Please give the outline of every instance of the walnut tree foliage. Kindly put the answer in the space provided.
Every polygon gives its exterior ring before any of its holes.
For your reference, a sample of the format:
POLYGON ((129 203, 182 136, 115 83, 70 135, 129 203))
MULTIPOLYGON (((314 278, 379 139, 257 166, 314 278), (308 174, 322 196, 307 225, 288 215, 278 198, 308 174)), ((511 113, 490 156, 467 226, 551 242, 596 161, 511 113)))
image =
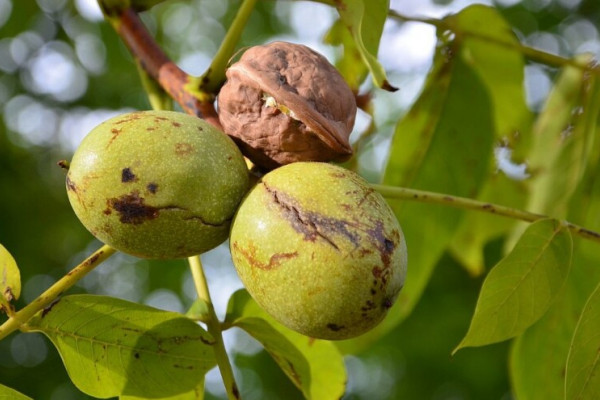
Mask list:
MULTIPOLYGON (((557 55, 527 46, 523 41, 522 6, 504 9, 476 3, 443 18, 411 17, 392 11, 388 0, 323 1, 337 15, 322 44, 336 50, 333 62, 360 100, 367 119, 374 122, 378 104, 372 98, 402 86, 377 56, 389 50, 379 44, 385 24, 425 23, 436 30, 437 41, 430 69, 416 99, 405 109, 393 110, 391 138, 380 138, 384 129, 373 122, 362 129, 354 140, 355 157, 342 165, 361 173, 366 155, 376 145, 384 147, 385 161, 371 183, 388 201, 404 231, 408 248, 408 274, 399 298, 381 325, 357 338, 336 342, 310 338, 285 328, 259 307, 243 288, 230 295, 224 318, 219 322, 209 298, 188 301, 188 312, 165 311, 127 298, 127 293, 106 294, 91 285, 80 284, 97 266, 143 270, 145 290, 165 288, 181 291, 181 279, 198 279, 199 258, 191 261, 193 278, 185 270, 184 261, 140 261, 118 255, 110 247, 99 245, 78 223, 65 200, 63 173, 53 164, 72 155, 45 143, 27 148, 9 128, 0 137, 0 310, 0 399, 56 398, 58 381, 65 391, 92 398, 192 400, 215 397, 205 389, 205 373, 226 361, 220 332, 241 331, 263 350, 255 355, 230 354, 234 372, 221 369, 228 398, 305 398, 309 399, 368 398, 386 381, 384 398, 498 398, 509 393, 516 399, 594 399, 600 392, 600 364, 597 356, 600 345, 600 201, 598 121, 600 110, 600 68, 591 54, 557 55), (532 66, 546 69, 552 77, 552 88, 538 108, 528 105, 524 90, 525 70, 532 66), (14 361, 24 349, 22 337, 40 338, 43 333, 47 360, 17 369, 14 361), (515 163, 525 163, 527 172, 517 179, 498 168, 498 151, 509 151, 515 163), (47 280, 35 293, 23 282, 33 275, 47 280)), ((203 75, 192 76, 175 96, 154 72, 144 51, 128 54, 126 14, 140 17, 169 58, 171 39, 160 30, 159 17, 175 11, 181 1, 137 0, 100 0, 106 21, 85 26, 104 42, 109 74, 97 72, 78 101, 90 108, 158 108, 191 99, 210 108, 230 60, 244 47, 263 43, 289 30, 273 2, 231 1, 219 17, 229 31, 213 41, 215 58, 203 75)), ((35 7, 26 1, 3 29, 8 38, 18 31, 17 21, 41 32, 39 40, 69 43, 78 27, 65 22, 75 7, 51 10, 47 1, 44 17, 34 20, 35 7)), ((29 88, 24 65, 4 68, 8 77, 23 74, 21 81, 0 77, 4 92, 16 96, 29 88)), ((560 19, 558 10, 539 11, 538 27, 548 29, 560 19)), ((600 11, 593 1, 581 2, 578 12, 597 21, 600 11)), ((70 102, 36 93, 50 107, 64 111, 70 102)), ((180 46, 176 51, 193 53, 193 41, 180 46)), ((175 106, 190 113, 189 102, 175 106)))

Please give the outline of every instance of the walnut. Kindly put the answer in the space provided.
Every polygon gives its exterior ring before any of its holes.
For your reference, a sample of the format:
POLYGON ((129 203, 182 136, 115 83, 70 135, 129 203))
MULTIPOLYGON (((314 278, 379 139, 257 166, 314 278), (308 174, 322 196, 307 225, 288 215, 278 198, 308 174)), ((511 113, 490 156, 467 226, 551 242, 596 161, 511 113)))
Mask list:
POLYGON ((241 59, 227 70, 227 81, 218 95, 218 109, 220 121, 226 133, 236 141, 244 154, 257 165, 268 169, 298 161, 344 161, 352 155, 349 137, 354 124, 357 108, 354 94, 336 69, 322 56, 306 46, 284 42, 274 42, 266 45, 252 47, 245 52, 241 59))

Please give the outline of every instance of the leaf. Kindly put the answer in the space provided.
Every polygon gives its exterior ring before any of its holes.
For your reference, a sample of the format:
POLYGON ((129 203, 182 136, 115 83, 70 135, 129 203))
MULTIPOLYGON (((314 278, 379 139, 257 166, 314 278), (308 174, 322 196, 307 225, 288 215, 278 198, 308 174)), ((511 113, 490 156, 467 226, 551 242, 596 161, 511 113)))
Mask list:
POLYGON ((600 360, 599 356, 600 340, 600 285, 598 285, 586 303, 575 330, 570 350, 567 361, 565 391, 566 395, 564 399, 571 400, 595 399, 600 391, 600 360))
MULTIPOLYGON (((580 314, 587 300, 594 290, 600 280, 600 254, 597 243, 583 240, 574 241, 573 264, 565 288, 542 319, 528 329, 514 341, 510 355, 511 386, 515 397, 520 400, 563 400, 565 389, 565 373, 567 357, 571 346, 573 334, 580 314)), ((600 229, 600 181, 597 174, 598 163, 588 165, 588 172, 571 203, 571 210, 567 219, 580 224, 585 223, 586 227, 596 230, 600 229)))
POLYGON ((398 88, 391 86, 387 79, 385 71, 377 59, 378 47, 385 22, 387 18, 389 7, 389 0, 340 0, 335 2, 342 21, 350 31, 363 62, 365 63, 371 72, 373 80, 377 86, 386 90, 394 91, 398 88))
MULTIPOLYGON (((200 384, 198 384, 196 388, 188 392, 172 396, 167 397, 155 398, 152 399, 156 400, 204 400, 204 377, 202 377, 200 384)), ((147 400, 148 398, 133 396, 120 396, 119 399, 122 400, 147 400)))
POLYGON ((323 340, 309 338, 284 327, 263 311, 251 297, 246 290, 239 290, 231 296, 225 322, 243 329, 260 342, 294 384, 301 390, 305 398, 318 400, 339 399, 345 393, 346 374, 342 356, 333 343, 323 340))
MULTIPOLYGON (((448 49, 440 47, 436 52, 433 66, 421 95, 396 127, 383 177, 383 184, 427 190, 469 197, 476 193, 485 175, 491 154, 494 133, 490 100, 485 87, 476 73, 459 57, 448 57, 448 49)), ((358 352, 398 325, 414 308, 427 284, 435 266, 449 244, 465 212, 453 208, 413 202, 390 202, 406 237, 408 251, 408 266, 405 286, 385 320, 373 330, 357 338, 336 343, 345 352, 358 352)))
POLYGON ((344 50, 342 55, 336 62, 336 67, 353 92, 358 93, 360 86, 364 80, 369 71, 366 64, 362 60, 361 52, 357 46, 351 33, 344 24, 342 20, 338 19, 326 34, 324 41, 331 45, 343 45, 344 50))
POLYGON ((502 341, 519 335, 543 316, 564 285, 571 265, 572 242, 570 233, 566 227, 556 220, 548 219, 532 223, 522 236, 512 252, 499 262, 490 272, 484 281, 471 324, 465 337, 453 352, 465 347, 485 345, 502 341))
POLYGON ((0 400, 32 400, 31 398, 13 389, 0 384, 0 400))
POLYGON ((83 295, 68 296, 37 314, 29 323, 29 329, 40 331, 49 337, 60 353, 71 380, 82 391, 92 396, 103 398, 125 395, 144 397, 166 397, 190 391, 195 388, 206 372, 216 364, 212 347, 213 338, 197 324, 179 314, 105 296, 83 295))
POLYGON ((5 247, 0 244, 0 309, 11 310, 12 308, 11 302, 18 299, 20 297, 21 289, 20 272, 15 260, 5 247))
MULTIPOLYGON (((511 27, 496 8, 480 5, 473 5, 443 19, 453 34, 462 38, 460 54, 480 77, 487 88, 493 107, 496 141, 509 148, 516 157, 525 153, 531 144, 531 128, 533 116, 526 102, 523 88, 525 60, 523 54, 518 50, 519 42, 511 27)), ((452 253, 472 275, 478 275, 484 272, 484 263, 483 248, 487 242, 508 232, 515 225, 514 220, 476 213, 468 213, 463 220, 451 244, 452 253)), ((498 171, 495 160, 490 161, 486 181, 482 184, 477 196, 477 200, 519 208, 524 208, 526 200, 522 182, 507 177, 504 173, 498 171)))

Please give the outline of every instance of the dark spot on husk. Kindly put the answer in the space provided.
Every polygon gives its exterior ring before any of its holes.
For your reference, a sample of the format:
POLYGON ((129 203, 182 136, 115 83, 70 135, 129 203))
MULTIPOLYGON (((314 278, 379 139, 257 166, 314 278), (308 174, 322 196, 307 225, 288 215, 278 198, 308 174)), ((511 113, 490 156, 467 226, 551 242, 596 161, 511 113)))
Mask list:
POLYGON ((282 262, 289 259, 294 258, 298 256, 298 252, 288 253, 278 253, 274 254, 269 258, 269 262, 265 263, 259 260, 256 255, 256 249, 252 242, 249 243, 248 248, 242 248, 237 241, 233 243, 234 249, 238 251, 248 262, 252 267, 258 268, 264 270, 270 270, 281 266, 282 262))
POLYGON ((327 328, 335 332, 337 332, 345 328, 345 326, 338 325, 334 323, 329 323, 325 326, 327 326, 327 328))
POLYGON ((182 124, 178 122, 172 122, 172 125, 175 127, 181 127, 182 124))
POLYGON ((291 224, 296 231, 304 235, 304 240, 310 241, 314 241, 319 238, 325 241, 337 250, 339 250, 338 246, 334 241, 332 237, 336 235, 342 235, 351 242, 355 247, 359 247, 360 236, 355 233, 347 229, 352 226, 351 222, 345 220, 329 217, 315 212, 302 210, 295 199, 282 192, 270 187, 264 182, 262 182, 266 190, 272 196, 274 204, 278 205, 283 215, 291 224))
POLYGON ((74 191, 72 192, 77 192, 77 185, 72 181, 68 175, 67 174, 66 180, 66 184, 67 190, 74 191))
POLYGON ((137 180, 136 176, 129 167, 127 167, 122 169, 122 173, 121 180, 123 183, 132 182, 136 181, 137 180))
POLYGON ((382 304, 382 307, 385 309, 389 309, 393 306, 393 302, 392 299, 388 298, 385 298, 382 304))
POLYGON ((154 183, 149 183, 146 187, 149 192, 153 194, 155 194, 158 190, 158 184, 154 183))
POLYGON ((140 358, 140 355, 137 351, 134 355, 135 358, 138 359, 140 358))
POLYGON ((175 153, 180 156, 188 155, 194 151, 194 149, 192 145, 188 143, 177 143, 175 146, 175 153))
POLYGON ((159 213, 159 209, 145 204, 145 199, 139 196, 138 190, 133 192, 122 196, 118 198, 114 198, 107 200, 107 206, 117 211, 120 215, 120 221, 123 223, 134 224, 140 224, 148 220, 157 218, 159 213))

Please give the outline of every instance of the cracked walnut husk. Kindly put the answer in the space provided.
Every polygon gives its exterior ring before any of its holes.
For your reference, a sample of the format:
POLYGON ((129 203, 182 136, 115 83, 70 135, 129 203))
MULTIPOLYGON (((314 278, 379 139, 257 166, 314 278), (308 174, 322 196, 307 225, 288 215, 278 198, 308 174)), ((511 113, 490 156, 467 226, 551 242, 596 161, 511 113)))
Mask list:
POLYGON ((321 55, 303 45, 284 42, 274 42, 270 44, 249 48, 237 63, 233 64, 227 71, 227 81, 219 93, 218 100, 219 118, 225 132, 235 140, 244 154, 257 165, 268 169, 298 161, 344 161, 352 155, 349 137, 354 124, 357 108, 354 94, 336 69, 321 55))

